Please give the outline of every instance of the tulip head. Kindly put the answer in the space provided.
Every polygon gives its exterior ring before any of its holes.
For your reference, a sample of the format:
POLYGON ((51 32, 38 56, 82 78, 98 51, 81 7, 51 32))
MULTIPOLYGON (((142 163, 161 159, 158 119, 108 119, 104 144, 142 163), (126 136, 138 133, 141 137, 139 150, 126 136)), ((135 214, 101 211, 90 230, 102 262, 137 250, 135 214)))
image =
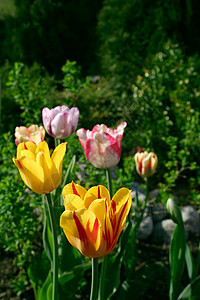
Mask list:
POLYGON ((147 151, 138 151, 135 155, 135 159, 136 167, 138 174, 142 177, 148 177, 152 176, 155 172, 157 166, 158 160, 156 154, 152 152, 148 153, 147 151))
POLYGON ((106 169, 117 165, 120 159, 121 151, 121 142, 126 125, 126 122, 121 122, 115 129, 109 128, 103 124, 94 126, 93 131, 82 129, 77 130, 77 135, 82 146, 84 150, 86 157, 91 164, 98 168, 104 168, 106 169))
POLYGON ((44 141, 45 133, 43 126, 33 125, 32 125, 28 127, 29 128, 23 126, 17 127, 15 129, 15 142, 18 147, 19 143, 26 142, 30 141, 31 142, 35 143, 37 145, 43 141, 44 141))
POLYGON ((125 188, 121 188, 114 196, 111 201, 109 191, 102 185, 92 187, 88 191, 84 188, 72 182, 72 183, 65 186, 63 190, 63 195, 65 210, 61 216, 60 225, 63 229, 68 241, 84 255, 88 257, 100 257, 110 253, 117 243, 119 236, 125 225, 127 216, 131 206, 131 197, 130 193, 131 191, 125 188))
POLYGON ((63 160, 66 150, 66 143, 62 143, 56 148, 50 158, 50 154, 48 144, 44 141, 37 146, 33 142, 20 143, 17 148, 17 158, 12 160, 18 169, 24 183, 31 189, 35 192, 39 194, 48 194, 59 186, 61 182, 62 176, 62 166, 63 160))
POLYGON ((44 126, 48 134, 56 138, 60 139, 64 139, 68 137, 76 130, 78 122, 79 116, 79 111, 77 107, 74 107, 70 109, 66 106, 58 106, 52 109, 48 109, 47 107, 43 108, 42 113, 42 117, 44 126))

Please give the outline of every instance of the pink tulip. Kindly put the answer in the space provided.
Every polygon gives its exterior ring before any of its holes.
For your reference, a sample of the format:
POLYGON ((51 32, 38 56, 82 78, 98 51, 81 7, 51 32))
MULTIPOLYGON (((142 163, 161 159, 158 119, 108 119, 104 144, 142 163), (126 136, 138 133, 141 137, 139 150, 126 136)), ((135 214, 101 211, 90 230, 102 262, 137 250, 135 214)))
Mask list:
POLYGON ((46 130, 48 134, 59 139, 64 139, 68 137, 76 130, 78 122, 79 116, 79 111, 77 107, 74 107, 70 109, 66 106, 62 105, 64 106, 58 106, 52 109, 48 109, 47 107, 43 108, 42 113, 43 123, 46 130))
POLYGON ((117 165, 120 159, 121 151, 121 142, 126 125, 126 122, 121 122, 115 129, 109 128, 103 124, 94 126, 93 131, 82 129, 77 130, 77 135, 82 146, 84 150, 86 157, 91 164, 98 168, 104 168, 106 169, 117 165))

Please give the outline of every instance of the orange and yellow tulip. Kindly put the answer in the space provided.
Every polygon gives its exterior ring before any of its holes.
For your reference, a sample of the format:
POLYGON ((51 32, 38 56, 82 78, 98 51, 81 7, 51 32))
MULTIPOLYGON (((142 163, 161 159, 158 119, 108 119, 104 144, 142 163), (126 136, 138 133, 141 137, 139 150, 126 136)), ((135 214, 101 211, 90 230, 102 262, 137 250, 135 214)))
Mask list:
POLYGON ((48 144, 44 141, 37 146, 33 142, 20 143, 17 148, 17 159, 13 158, 14 163, 18 169, 21 176, 25 184, 31 189, 35 192, 39 194, 47 194, 55 189, 60 185, 62 177, 62 168, 63 158, 65 154, 66 150, 66 143, 63 143, 56 147, 56 148, 51 156, 50 155, 48 144))
POLYGON ((152 176, 155 172, 158 162, 158 160, 156 154, 152 152, 148 153, 147 151, 138 151, 135 155, 136 170, 141 177, 148 177, 152 176))
POLYGON ((131 206, 131 197, 130 193, 131 191, 126 188, 121 188, 114 196, 111 201, 108 189, 101 185, 92 187, 88 191, 83 187, 72 182, 64 187, 62 194, 63 195, 65 210, 61 216, 60 225, 63 229, 66 236, 71 245, 78 249, 83 255, 91 258, 100 257, 110 253, 117 243, 119 236, 125 225, 127 216, 131 206))

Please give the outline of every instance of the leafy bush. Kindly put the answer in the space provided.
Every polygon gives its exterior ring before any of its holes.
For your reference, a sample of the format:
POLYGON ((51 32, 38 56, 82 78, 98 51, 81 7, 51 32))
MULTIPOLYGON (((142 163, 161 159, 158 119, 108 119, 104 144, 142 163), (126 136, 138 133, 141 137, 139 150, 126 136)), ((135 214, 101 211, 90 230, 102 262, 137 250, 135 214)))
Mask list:
POLYGON ((9 133, 2 135, 1 138, 1 154, 0 158, 1 170, 0 187, 1 191, 0 200, 0 238, 1 242, 0 247, 9 252, 14 254, 14 263, 18 268, 19 272, 17 281, 13 281, 13 286, 16 292, 19 294, 25 291, 26 287, 30 284, 27 273, 27 270, 37 252, 43 248, 42 243, 42 225, 41 202, 40 196, 32 193, 31 191, 27 189, 19 176, 18 171, 12 162, 12 157, 15 157, 16 153, 16 147, 13 141, 13 136, 9 133))

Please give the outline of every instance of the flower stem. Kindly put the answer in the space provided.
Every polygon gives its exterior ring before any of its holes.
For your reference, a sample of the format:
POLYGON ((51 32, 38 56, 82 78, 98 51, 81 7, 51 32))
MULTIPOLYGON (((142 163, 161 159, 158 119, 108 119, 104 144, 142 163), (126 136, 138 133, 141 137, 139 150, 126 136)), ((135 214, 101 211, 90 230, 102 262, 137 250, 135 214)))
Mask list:
POLYGON ((90 300, 95 300, 97 299, 98 285, 98 258, 92 258, 92 278, 91 287, 90 300))
POLYGON ((111 200, 112 198, 112 185, 111 174, 110 169, 106 169, 106 173, 107 185, 110 195, 111 200))
MULTIPOLYGON (((109 260, 108 255, 105 255, 103 259, 102 265, 101 268, 100 280, 99 293, 99 300, 104 300, 105 298, 104 296, 105 292, 106 274, 107 270, 108 258, 109 260)), ((110 194, 110 198, 112 199, 112 183, 110 169, 106 169, 107 186, 110 194)))
POLYGON ((58 299, 58 249, 57 236, 57 232, 56 234, 57 229, 56 220, 54 210, 53 208, 50 194, 46 194, 47 206, 49 214, 50 220, 51 229, 53 241, 53 259, 52 263, 53 281, 53 287, 52 300, 54 300, 58 299))

